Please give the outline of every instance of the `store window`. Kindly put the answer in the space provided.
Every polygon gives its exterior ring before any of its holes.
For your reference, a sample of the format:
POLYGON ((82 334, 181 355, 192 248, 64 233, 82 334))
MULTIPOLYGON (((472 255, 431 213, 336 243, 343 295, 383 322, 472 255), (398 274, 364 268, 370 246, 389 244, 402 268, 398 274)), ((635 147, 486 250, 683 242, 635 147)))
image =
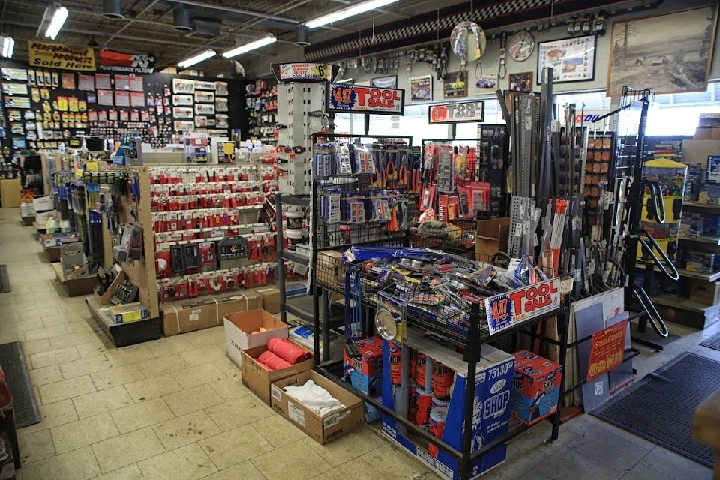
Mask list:
POLYGON ((646 135, 651 136, 693 136, 698 123, 700 114, 707 113, 720 113, 720 83, 709 83, 706 92, 685 93, 662 95, 655 95, 648 116, 646 135))
POLYGON ((462 139, 473 139, 478 138, 478 125, 483 124, 500 124, 504 123, 502 116, 502 112, 500 108, 499 103, 496 98, 487 98, 483 99, 484 104, 484 122, 475 122, 461 123, 457 124, 455 138, 462 139))
POLYGON ((440 138, 447 138, 449 132, 448 125, 442 124, 428 124, 428 104, 414 104, 412 105, 405 105, 404 116, 376 115, 371 115, 369 133, 372 135, 392 135, 413 137, 413 145, 420 145, 423 139, 440 138))

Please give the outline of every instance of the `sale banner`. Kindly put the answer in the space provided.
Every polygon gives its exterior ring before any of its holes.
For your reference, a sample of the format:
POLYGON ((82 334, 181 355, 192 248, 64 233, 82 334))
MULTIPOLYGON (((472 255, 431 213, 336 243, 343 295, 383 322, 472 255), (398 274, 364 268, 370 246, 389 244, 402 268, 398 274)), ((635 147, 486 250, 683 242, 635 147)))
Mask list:
POLYGON ((428 106, 428 122, 431 124, 447 124, 471 122, 480 122, 484 121, 484 101, 473 101, 475 102, 451 103, 428 106))
POLYGON ((76 48, 58 44, 41 42, 30 40, 28 42, 28 55, 30 67, 40 67, 80 71, 94 71, 96 67, 94 53, 92 48, 76 48))
POLYGON ((328 112, 349 113, 361 113, 387 115, 404 115, 404 90, 398 89, 381 88, 348 84, 330 84, 328 91, 328 112))
POLYGON ((278 68, 278 79, 281 81, 296 81, 309 80, 320 81, 324 80, 328 81, 332 80, 333 69, 330 65, 323 63, 289 63, 285 64, 280 64, 278 68))
POLYGON ((153 73, 155 64, 155 57, 151 54, 134 54, 103 49, 99 49, 99 70, 105 71, 122 72, 141 74, 149 74, 153 73))
POLYGON ((509 328, 516 324, 542 315, 558 308, 561 300, 560 287, 560 280, 555 278, 540 283, 528 286, 523 288, 484 299, 484 304, 488 326, 491 335, 502 330, 509 328))
POLYGON ((587 377, 587 382, 613 369, 622 364, 624 354, 628 320, 625 320, 592 335, 591 346, 587 377))

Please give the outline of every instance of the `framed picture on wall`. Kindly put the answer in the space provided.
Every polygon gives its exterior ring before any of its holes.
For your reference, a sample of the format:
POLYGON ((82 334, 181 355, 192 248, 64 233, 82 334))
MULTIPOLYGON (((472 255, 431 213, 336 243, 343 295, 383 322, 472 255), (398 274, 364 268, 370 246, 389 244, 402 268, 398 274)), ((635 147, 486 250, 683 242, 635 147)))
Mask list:
POLYGON ((410 102, 424 102, 433 100, 433 75, 427 75, 423 76, 409 78, 411 96, 410 97, 410 102))
POLYGON ((553 68, 554 83, 578 82, 594 80, 595 67, 596 35, 581 36, 539 43, 538 47, 537 68, 537 84, 541 85, 541 77, 543 68, 548 67, 553 68))
POLYGON ((508 74, 508 90, 514 92, 521 92, 528 93, 532 91, 533 79, 533 72, 521 72, 523 73, 508 74))
POLYGON ((443 90, 444 98, 463 98, 467 96, 467 71, 457 71, 453 72, 448 72, 443 81, 443 90))
POLYGON ((394 76, 378 77, 371 80, 371 86, 378 88, 397 89, 398 79, 397 75, 394 76))
POLYGON ((621 96, 623 86, 651 89, 652 93, 659 94, 706 91, 708 83, 717 27, 718 5, 709 5, 702 7, 650 17, 614 21, 613 26, 607 84, 607 95, 613 97, 621 96))

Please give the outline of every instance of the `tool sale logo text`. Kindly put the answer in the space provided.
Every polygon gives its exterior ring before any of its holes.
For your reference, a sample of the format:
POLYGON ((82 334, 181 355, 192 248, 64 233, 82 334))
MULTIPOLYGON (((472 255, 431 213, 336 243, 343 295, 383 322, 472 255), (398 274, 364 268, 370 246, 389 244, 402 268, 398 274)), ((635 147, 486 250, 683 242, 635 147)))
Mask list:
POLYGON ((373 114, 388 114, 392 115, 403 114, 404 102, 404 90, 369 87, 347 84, 331 84, 328 93, 328 112, 353 112, 373 114))
POLYGON ((558 308, 560 303, 559 279, 553 279, 506 293, 483 299, 489 328, 491 334, 509 327, 516 323, 536 317, 558 308))

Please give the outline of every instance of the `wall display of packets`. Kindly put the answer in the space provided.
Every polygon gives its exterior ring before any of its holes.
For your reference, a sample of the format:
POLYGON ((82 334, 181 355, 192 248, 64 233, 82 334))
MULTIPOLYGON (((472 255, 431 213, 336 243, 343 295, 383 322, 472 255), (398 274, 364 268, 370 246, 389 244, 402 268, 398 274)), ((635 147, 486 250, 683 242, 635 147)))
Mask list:
POLYGON ((158 290, 161 294, 163 301, 170 301, 196 297, 207 294, 216 294, 241 288, 249 288, 266 285, 271 278, 276 264, 272 263, 262 263, 248 266, 186 275, 179 277, 157 279, 158 290))
POLYGON ((334 142, 330 143, 314 144, 313 149, 313 171, 316 179, 326 179, 332 177, 355 176, 370 176, 369 181, 371 187, 377 188, 400 189, 407 192, 419 193, 421 184, 421 152, 419 147, 409 147, 403 144, 378 144, 365 145, 334 142))
POLYGON ((387 230, 393 232, 406 229, 408 225, 408 198, 397 191, 382 190, 374 191, 355 191, 351 192, 343 191, 338 187, 324 186, 319 190, 319 206, 320 216, 328 225, 335 224, 355 224, 378 223, 384 224, 387 230))

